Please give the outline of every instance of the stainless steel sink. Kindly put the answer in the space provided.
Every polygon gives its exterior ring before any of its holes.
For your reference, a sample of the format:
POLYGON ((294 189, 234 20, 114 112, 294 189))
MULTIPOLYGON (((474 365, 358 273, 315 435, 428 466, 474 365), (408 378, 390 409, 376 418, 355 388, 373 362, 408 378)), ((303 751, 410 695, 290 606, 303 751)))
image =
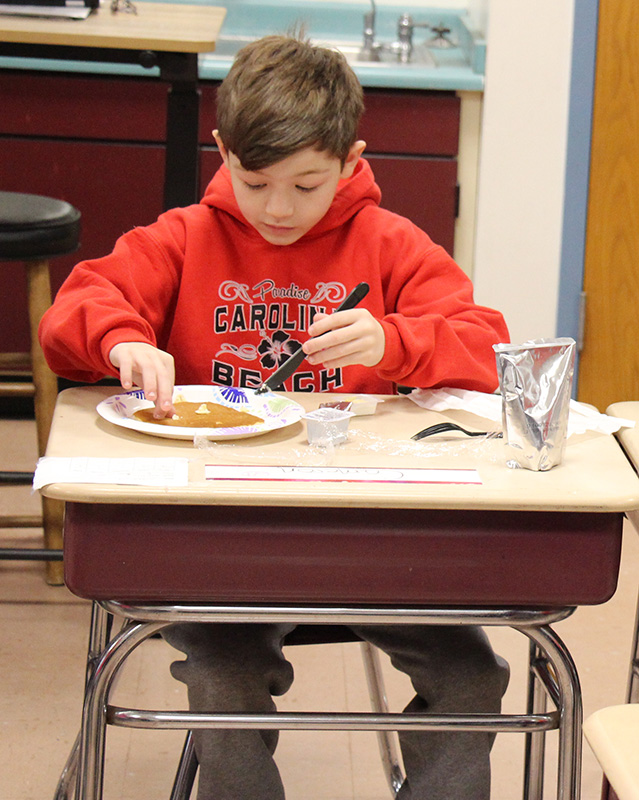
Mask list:
MULTIPOLYGON (((379 60, 371 61, 362 56, 362 42, 353 40, 316 38, 311 36, 311 40, 314 44, 338 50, 343 53, 349 63, 359 68, 374 68, 381 69, 402 67, 406 69, 430 67, 435 67, 436 63, 427 47, 421 45, 414 47, 410 63, 400 65, 396 54, 385 51, 381 52, 379 60)), ((256 38, 242 35, 224 34, 217 40, 215 52, 204 55, 202 60, 209 65, 231 62, 241 48, 256 38)))

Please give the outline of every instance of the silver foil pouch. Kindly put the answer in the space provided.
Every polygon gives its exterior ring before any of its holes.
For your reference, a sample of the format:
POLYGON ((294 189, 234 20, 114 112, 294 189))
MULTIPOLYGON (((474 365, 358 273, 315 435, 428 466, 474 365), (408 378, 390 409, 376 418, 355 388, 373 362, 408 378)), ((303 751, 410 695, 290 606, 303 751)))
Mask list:
POLYGON ((509 466, 524 468, 537 471, 545 471, 561 463, 567 434, 569 407, 572 388, 576 343, 572 338, 529 340, 521 345, 503 344, 494 345, 502 400, 503 433, 509 466))

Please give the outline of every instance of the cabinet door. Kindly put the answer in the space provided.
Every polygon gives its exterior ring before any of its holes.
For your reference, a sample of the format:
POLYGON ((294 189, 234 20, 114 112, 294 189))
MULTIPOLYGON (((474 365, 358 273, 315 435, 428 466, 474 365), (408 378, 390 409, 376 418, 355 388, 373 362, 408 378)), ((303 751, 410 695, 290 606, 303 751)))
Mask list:
POLYGON ((426 155, 448 157, 457 156, 459 145, 460 115, 461 100, 453 92, 386 89, 365 89, 365 110, 359 130, 359 137, 367 142, 369 152, 380 153, 426 155))
POLYGON ((0 132, 7 135, 24 136, 46 136, 72 140, 120 141, 129 142, 164 142, 166 134, 167 83, 151 78, 114 77, 103 74, 87 75, 2 69, 0 73, 0 132))
MULTIPOLYGON (((51 263, 52 289, 55 293, 76 262, 109 254, 118 236, 137 225, 152 223, 162 211, 162 193, 164 169, 164 151, 162 147, 114 143, 78 142, 59 140, 6 138, 2 143, 3 155, 0 170, 0 190, 47 195, 66 200, 81 211, 81 247, 76 253, 54 259, 51 263)), ((0 296, 12 298, 11 303, 3 303, 0 331, 4 352, 28 351, 29 344, 24 268, 19 263, 3 263, 0 272, 0 296)))
POLYGON ((382 193, 381 206, 408 218, 427 233, 438 244, 444 247, 449 253, 453 253, 457 194, 457 162, 453 159, 383 156, 367 155, 382 193))

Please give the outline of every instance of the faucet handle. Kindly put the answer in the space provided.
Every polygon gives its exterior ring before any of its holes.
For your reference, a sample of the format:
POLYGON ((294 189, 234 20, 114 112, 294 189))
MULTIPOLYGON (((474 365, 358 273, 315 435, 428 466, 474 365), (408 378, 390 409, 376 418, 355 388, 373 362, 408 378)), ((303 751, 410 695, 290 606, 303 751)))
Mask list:
POLYGON ((398 39, 400 43, 404 43, 412 47, 412 41, 413 33, 415 28, 429 28, 431 27, 430 23, 422 22, 416 22, 411 15, 407 13, 404 13, 400 15, 397 28, 398 32, 398 39))
POLYGON ((427 22, 416 22, 411 15, 407 13, 404 13, 400 15, 398 22, 398 31, 411 29, 418 28, 431 28, 431 24, 427 22))
POLYGON ((442 23, 438 25, 432 26, 431 30, 434 34, 433 38, 426 46, 437 48, 449 48, 455 46, 455 42, 450 38, 451 29, 442 23))

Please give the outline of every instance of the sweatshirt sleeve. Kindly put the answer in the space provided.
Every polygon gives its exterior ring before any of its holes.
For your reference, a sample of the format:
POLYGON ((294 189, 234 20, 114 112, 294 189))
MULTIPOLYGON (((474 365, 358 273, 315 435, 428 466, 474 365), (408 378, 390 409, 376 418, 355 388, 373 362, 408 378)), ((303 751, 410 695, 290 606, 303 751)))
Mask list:
POLYGON ((76 265, 60 289, 53 303, 41 320, 39 335, 46 359, 53 371, 62 377, 81 382, 94 382, 108 375, 117 377, 117 371, 109 361, 108 354, 116 343, 128 341, 137 341, 162 347, 170 326, 182 261, 179 225, 162 218, 147 228, 135 228, 118 240, 112 253, 104 258, 82 262, 76 265))
POLYGON ((395 232, 385 254, 385 290, 386 314, 380 321, 384 329, 386 344, 384 357, 375 369, 380 377, 398 384, 418 388, 455 387, 487 392, 493 392, 498 384, 493 344, 509 341, 509 334, 501 312, 475 304, 471 281, 443 248, 435 244, 420 230, 412 226, 395 232))

